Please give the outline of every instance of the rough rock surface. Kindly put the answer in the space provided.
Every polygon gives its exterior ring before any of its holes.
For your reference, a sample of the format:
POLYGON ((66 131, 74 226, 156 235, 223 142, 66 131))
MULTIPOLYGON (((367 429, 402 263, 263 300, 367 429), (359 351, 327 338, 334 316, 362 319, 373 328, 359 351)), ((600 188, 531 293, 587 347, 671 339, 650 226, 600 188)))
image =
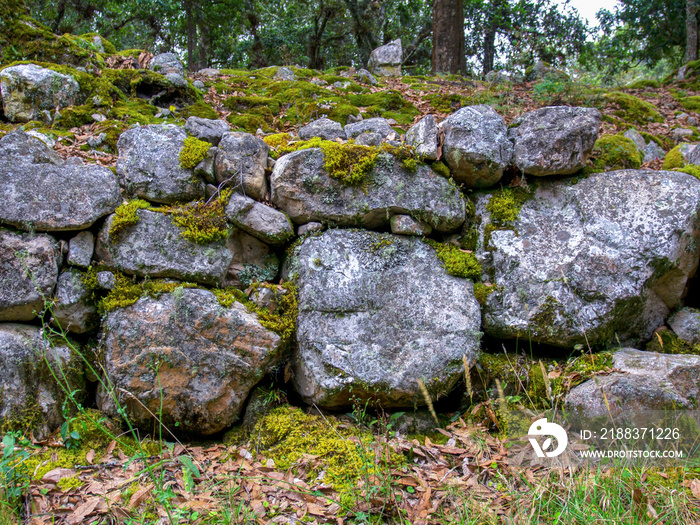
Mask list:
POLYGON ((271 245, 279 245, 284 243, 294 236, 294 232, 291 221, 285 214, 269 206, 258 202, 251 198, 238 194, 232 194, 226 209, 226 215, 233 224, 252 235, 271 245))
POLYGON ((223 284, 225 286, 246 287, 255 281, 272 281, 277 276, 279 269, 279 260, 269 246, 258 239, 237 228, 229 237, 227 245, 232 257, 223 284))
POLYGON ((538 176, 563 175, 575 173, 584 167, 598 137, 602 117, 597 109, 577 107, 556 106, 540 108, 516 118, 509 127, 508 136, 514 143, 514 163, 517 169, 527 174, 538 176))
POLYGON ((484 331, 497 338, 523 337, 537 342, 569 347, 579 343, 607 344, 616 339, 636 343, 650 338, 682 296, 689 276, 694 273, 698 262, 700 230, 700 181, 683 173, 666 171, 622 170, 594 175, 575 184, 565 181, 541 181, 529 200, 522 205, 518 219, 505 229, 494 229, 487 206, 492 194, 481 194, 476 200, 476 213, 481 216, 480 239, 477 255, 485 271, 499 287, 488 298, 484 311, 484 331), (484 231, 491 230, 488 246, 484 247, 484 231))
POLYGON ((51 111, 69 106, 77 103, 80 92, 79 84, 72 77, 32 64, 25 64, 5 68, 0 73, 0 88, 5 116, 12 122, 28 122, 34 120, 48 120, 44 111, 51 111))
POLYGON ((328 222, 341 226, 361 226, 372 229, 387 224, 391 215, 398 214, 411 215, 424 221, 438 231, 450 231, 460 226, 465 220, 465 205, 459 190, 446 179, 434 173, 429 166, 419 165, 415 173, 403 168, 400 162, 387 153, 380 154, 374 168, 368 176, 366 187, 349 187, 328 176, 324 168, 324 154, 319 148, 311 148, 286 155, 278 159, 271 177, 272 202, 289 216, 295 224, 300 225, 309 222, 328 222))
POLYGON ((185 239, 181 234, 180 228, 172 223, 170 217, 161 213, 144 210, 138 210, 139 222, 114 235, 109 232, 115 215, 109 217, 99 234, 96 249, 96 256, 110 269, 117 269, 132 275, 156 277, 166 277, 209 284, 221 284, 225 276, 232 257, 224 241, 215 242, 204 245, 196 244, 185 239))
POLYGON ((403 58, 402 43, 400 38, 385 45, 378 47, 371 52, 368 63, 367 68, 371 73, 382 76, 401 76, 401 66, 403 58))
POLYGON ((307 140, 314 137, 319 137, 325 140, 334 140, 338 138, 345 140, 347 136, 341 124, 328 118, 324 117, 310 122, 299 130, 299 138, 303 140, 307 140))
POLYGON ((57 153, 40 140, 19 129, 17 129, 8 133, 0 139, 0 162, 11 162, 9 163, 24 162, 35 164, 47 163, 56 165, 64 163, 57 153))
POLYGON ((465 183, 469 187, 486 187, 499 182, 504 168, 510 164, 513 154, 513 146, 507 135, 507 130, 504 119, 490 106, 478 105, 463 108, 454 113, 441 123, 445 135, 443 149, 443 157, 456 181, 465 183))
POLYGON ((391 230, 393 234, 404 235, 430 235, 432 229, 429 225, 415 219, 407 215, 393 215, 390 220, 391 230))
POLYGON ((144 126, 130 129, 121 134, 117 144, 119 155, 116 165, 121 184, 127 191, 152 202, 165 203, 197 199, 204 196, 204 182, 194 179, 193 170, 180 167, 179 155, 187 135, 186 131, 178 126, 165 124, 144 126))
POLYGON ((362 67, 357 73, 357 77, 359 81, 363 83, 367 83, 375 87, 378 83, 377 79, 368 71, 362 67))
POLYGON ((40 312, 44 305, 44 298, 50 298, 56 285, 61 257, 59 243, 47 235, 33 236, 29 234, 22 234, 0 229, 0 321, 28 321, 35 317, 35 312, 40 312))
MULTIPOLYGON (((222 307, 211 292, 198 289, 183 289, 157 298, 143 298, 131 306, 110 312, 103 323, 103 334, 106 374, 133 424, 150 427, 153 418, 140 404, 119 389, 125 389, 154 413, 162 411, 163 422, 172 429, 177 422, 179 430, 204 435, 214 434, 230 426, 238 419, 249 391, 281 358, 279 336, 262 327, 254 314, 237 302, 229 308, 222 307)), ((112 415, 117 415, 114 403, 103 393, 97 398, 101 409, 112 415)))
POLYGON ((84 231, 70 239, 68 256, 67 260, 68 264, 85 268, 89 266, 94 252, 94 246, 95 242, 94 235, 88 231, 84 231))
POLYGON ((416 124, 410 128, 406 134, 406 144, 415 148, 415 152, 418 157, 430 160, 436 160, 438 153, 438 130, 434 116, 429 114, 424 117, 416 124))
POLYGON ((95 307, 88 303, 89 293, 82 281, 80 272, 72 269, 60 272, 52 309, 54 324, 58 324, 65 330, 79 334, 84 333, 96 327, 99 320, 97 316, 95 307))
POLYGON ((63 421, 62 408, 65 395, 49 370, 48 363, 58 377, 62 377, 61 370, 65 373, 71 387, 78 390, 78 400, 82 399, 81 392, 85 386, 82 360, 65 345, 50 346, 44 339, 40 328, 14 323, 0 323, 0 404, 0 426, 11 429, 13 424, 21 421, 33 423, 35 438, 43 437, 58 428, 63 421))
POLYGON ((282 67, 278 67, 274 77, 275 80, 288 81, 292 81, 296 80, 296 76, 292 69, 288 67, 284 66, 282 67))
POLYGON ((473 362, 479 347, 481 317, 471 281, 448 275, 431 247, 418 239, 371 232, 339 230, 331 230, 320 236, 306 239, 295 252, 296 262, 292 264, 292 277, 297 276, 299 289, 298 350, 294 360, 296 388, 306 401, 328 409, 351 405, 352 398, 377 400, 384 407, 412 406, 424 403, 417 380, 422 378, 433 396, 450 390, 463 374, 462 356, 473 362))
POLYGON ((230 132, 230 126, 226 121, 220 120, 207 119, 193 116, 188 118, 185 124, 185 130, 196 138, 210 143, 215 146, 218 145, 224 133, 230 132))
POLYGON ((693 308, 686 307, 681 309, 670 317, 667 322, 670 327, 680 339, 691 345, 695 345, 700 343, 700 310, 693 308))
POLYGON ((157 54, 152 58, 149 64, 149 69, 158 73, 164 76, 173 73, 183 76, 184 74, 184 66, 177 56, 171 52, 157 54))
POLYGON ((382 136, 383 139, 395 133, 385 118, 378 117, 367 119, 354 123, 345 125, 345 132, 348 138, 355 138, 362 134, 367 132, 376 133, 382 136))
POLYGON ((230 132, 224 134, 219 145, 220 150, 216 157, 215 164, 215 173, 218 184, 229 180, 232 187, 242 189, 245 194, 257 200, 263 200, 267 191, 267 179, 265 173, 269 150, 268 145, 258 137, 247 133, 237 132, 230 132))
POLYGON ((96 165, 57 164, 45 163, 35 164, 12 157, 6 157, 6 162, 0 162, 0 195, 4 196, 0 210, 0 223, 8 224, 24 230, 55 231, 84 229, 92 225, 97 219, 114 211, 121 202, 121 198, 117 178, 109 168, 96 165))
POLYGON ((626 414, 651 410, 684 409, 695 409, 700 399, 700 356, 660 354, 628 348, 623 348, 613 355, 613 367, 620 372, 607 375, 600 375, 573 388, 566 397, 565 404, 567 411, 586 418, 606 417, 609 413, 614 419, 626 414))

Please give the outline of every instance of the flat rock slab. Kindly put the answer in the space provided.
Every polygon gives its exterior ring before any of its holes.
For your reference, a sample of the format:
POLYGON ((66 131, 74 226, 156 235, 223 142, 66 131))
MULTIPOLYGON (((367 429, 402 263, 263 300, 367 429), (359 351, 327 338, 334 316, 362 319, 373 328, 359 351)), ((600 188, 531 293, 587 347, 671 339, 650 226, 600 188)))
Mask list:
POLYGON ((430 225, 437 231, 443 232, 457 229, 465 221, 465 204, 457 187, 448 180, 436 174, 427 165, 419 165, 414 173, 405 168, 391 154, 381 153, 364 187, 350 187, 329 176, 324 167, 324 154, 320 148, 311 148, 286 155, 277 160, 271 178, 272 202, 289 216, 295 224, 300 225, 310 222, 323 222, 341 226, 360 226, 366 228, 388 227, 390 217, 397 214, 410 215, 430 225))
POLYGON ((61 253, 58 242, 48 235, 38 235, 22 234, 0 229, 0 321, 30 321, 44 308, 44 298, 50 299, 57 282, 59 266, 61 262, 61 253))
POLYGON ((330 409, 351 406, 353 399, 377 401, 382 407, 404 407, 425 404, 418 383, 421 378, 434 397, 450 390, 463 374, 463 355, 472 363, 479 349, 481 316, 471 281, 448 275, 431 247, 416 238, 362 231, 330 230, 322 235, 306 239, 296 250, 290 276, 297 279, 299 288, 298 349, 294 360, 296 388, 306 402, 330 409))
POLYGON ((477 255, 484 270, 498 287, 488 297, 484 310, 484 331, 493 337, 530 339, 534 342, 570 347, 576 344, 611 344, 618 340, 635 344, 649 339, 682 297, 689 277, 695 272, 698 263, 700 227, 700 180, 679 172, 622 170, 614 172, 595 174, 574 184, 570 181, 540 181, 532 195, 522 206, 517 220, 509 228, 492 230, 486 247, 484 233, 494 227, 487 209, 492 194, 481 194, 476 199, 476 214, 481 217, 477 255))
POLYGON ((608 375, 600 375, 575 387, 567 394, 565 405, 567 410, 585 418, 611 417, 614 419, 621 416, 652 410, 696 409, 700 398, 700 356, 660 354, 625 348, 616 352, 613 357, 613 367, 618 372, 608 375))
POLYGON ((115 174, 108 168, 96 165, 46 164, 46 163, 15 162, 0 162, 0 195, 4 196, 0 210, 0 223, 8 224, 20 229, 31 231, 54 231, 81 230, 89 227, 101 217, 113 212, 121 202, 118 180, 115 174))
POLYGON ((164 214, 147 210, 138 210, 139 222, 115 234, 109 234, 115 216, 110 216, 99 233, 96 249, 97 258, 110 269, 116 269, 132 275, 155 277, 165 277, 208 284, 222 284, 233 256, 223 241, 215 242, 204 245, 193 243, 182 237, 180 228, 172 223, 170 217, 164 214))
MULTIPOLYGON (((155 298, 142 298, 131 306, 109 312, 103 322, 103 344, 106 374, 133 424, 149 428, 153 423, 152 413, 160 413, 164 424, 170 428, 201 435, 210 435, 228 428, 239 418, 250 389, 281 360, 280 337, 261 326, 256 316, 239 303, 235 303, 229 308, 222 307, 210 291, 195 289, 183 289, 155 298), (130 392, 134 397, 126 395, 124 391, 130 392)), ((114 416, 118 415, 112 399, 103 392, 97 397, 101 409, 114 416)))

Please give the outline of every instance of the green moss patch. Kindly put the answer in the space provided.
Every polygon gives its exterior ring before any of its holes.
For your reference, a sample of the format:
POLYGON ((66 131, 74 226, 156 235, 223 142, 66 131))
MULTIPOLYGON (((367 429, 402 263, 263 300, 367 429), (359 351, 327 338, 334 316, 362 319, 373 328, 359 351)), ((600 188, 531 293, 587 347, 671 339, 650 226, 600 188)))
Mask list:
POLYGON ((187 137, 184 141, 183 146, 180 152, 179 157, 181 167, 185 169, 193 169, 204 159, 211 145, 210 143, 201 140, 194 137, 187 137))
POLYGON ((643 160, 643 153, 639 152, 634 143, 629 139, 621 134, 616 135, 605 135, 599 138, 596 142, 592 154, 593 160, 593 172, 601 172, 622 169, 639 169, 643 160))
POLYGON ((125 229, 137 223, 139 219, 138 212, 139 209, 147 209, 151 206, 149 202, 139 199, 135 199, 121 205, 115 210, 109 232, 111 236, 117 235, 125 229))
POLYGON ((656 331, 647 345, 645 350, 667 354, 685 354, 700 355, 700 344, 692 345, 680 339, 673 331, 666 329, 661 329, 656 331))
MULTIPOLYGON (((163 206, 152 210, 170 215, 173 223, 181 228, 181 234, 185 239, 198 244, 205 244, 225 240, 228 236, 228 218, 224 212, 232 191, 228 189, 223 191, 215 198, 208 201, 200 200, 181 205, 163 206)), ((206 142, 208 151, 209 144, 206 142)))
POLYGON ((429 245, 435 249, 438 257, 442 262, 448 274, 477 281, 481 279, 482 270, 480 265, 473 252, 461 249, 453 244, 444 244, 431 240, 425 240, 429 245))
POLYGON ((686 162, 681 150, 682 145, 678 145, 671 150, 667 153, 664 159, 663 168, 665 170, 669 170, 685 166, 686 162))
POLYGON ((664 118, 651 103, 629 94, 618 92, 614 92, 603 95, 604 100, 618 108, 613 113, 626 122, 642 125, 652 122, 664 122, 664 118))

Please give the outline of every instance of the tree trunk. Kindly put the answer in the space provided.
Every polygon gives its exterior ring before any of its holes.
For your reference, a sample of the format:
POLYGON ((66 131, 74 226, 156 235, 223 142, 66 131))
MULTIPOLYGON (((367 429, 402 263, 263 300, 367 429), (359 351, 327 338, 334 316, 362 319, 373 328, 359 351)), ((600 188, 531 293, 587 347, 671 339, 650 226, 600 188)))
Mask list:
POLYGON ((484 76, 494 69, 495 55, 495 44, 496 30, 486 30, 484 38, 484 53, 482 65, 484 70, 482 72, 484 76))
POLYGON ((433 73, 465 74, 466 69, 463 0, 435 0, 433 7, 433 35, 432 58, 431 64, 433 73))
POLYGON ((193 3, 192 0, 185 0, 184 5, 186 17, 187 31, 186 35, 187 43, 187 60, 188 70, 191 72, 198 70, 196 54, 197 43, 196 22, 193 3))
POLYGON ((698 9, 696 3, 697 0, 686 0, 686 54, 685 59, 686 63, 689 62, 698 60, 698 22, 697 17, 698 9))

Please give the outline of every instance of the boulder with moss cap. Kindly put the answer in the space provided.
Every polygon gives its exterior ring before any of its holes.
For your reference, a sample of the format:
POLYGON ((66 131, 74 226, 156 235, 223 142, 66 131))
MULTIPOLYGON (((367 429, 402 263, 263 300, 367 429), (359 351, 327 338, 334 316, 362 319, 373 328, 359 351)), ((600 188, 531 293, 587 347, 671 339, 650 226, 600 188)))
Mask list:
MULTIPOLYGON (((230 427, 239 418, 250 390, 282 359, 281 338, 261 325, 256 315, 237 302, 229 307, 223 307, 211 292, 199 289, 179 289, 156 298, 141 298, 134 305, 108 312, 103 324, 103 343, 105 373, 129 419, 133 424, 146 428, 152 428, 154 414, 159 413, 164 426, 199 435, 211 435, 230 427)), ((112 399, 102 391, 98 395, 98 406, 110 415, 118 416, 118 411, 112 399)))
POLYGON ((46 113, 78 103, 80 92, 80 88, 76 80, 70 76, 32 64, 21 64, 3 69, 0 73, 0 90, 5 116, 12 122, 29 122, 35 120, 51 120, 51 116, 46 113))
MULTIPOLYGON (((458 189, 447 179, 438 175, 427 165, 418 164, 414 172, 405 167, 402 162, 390 153, 379 153, 363 182, 358 185, 347 185, 343 181, 330 176, 325 167, 326 157, 322 148, 310 148, 282 156, 277 160, 271 178, 271 202, 287 214, 297 226, 310 222, 332 223, 341 226, 359 226, 371 229, 388 226, 391 215, 400 214, 411 215, 429 224, 437 231, 444 232, 458 228, 465 221, 465 203, 458 189)), ((345 150, 338 145, 338 149, 328 149, 328 155, 345 155, 345 150)), ((364 153, 373 151, 366 147, 364 153)))
POLYGON ((480 194, 476 200, 476 215, 480 218, 477 254, 485 271, 498 286, 487 298, 484 308, 484 332, 496 338, 526 338, 531 341, 570 348, 577 344, 608 344, 617 337, 624 344, 636 344, 649 339, 683 296, 689 277, 693 275, 698 264, 700 227, 700 181, 684 173, 664 171, 624 170, 592 175, 574 184, 569 181, 540 181, 530 193, 508 189, 480 194))
POLYGON ((526 174, 537 176, 566 175, 574 173, 584 168, 597 139, 601 122, 601 113, 596 109, 590 108, 557 106, 540 108, 516 118, 509 127, 508 136, 514 143, 514 163, 516 168, 526 174))
POLYGON ((473 188, 487 187, 495 184, 500 180, 504 170, 511 162, 513 155, 513 146, 507 135, 507 130, 504 119, 490 106, 479 105, 462 108, 448 117, 441 125, 444 134, 443 159, 449 167, 455 180, 473 188))
POLYGON ((308 238, 294 251, 289 277, 297 280, 299 292, 299 308, 294 380, 296 388, 305 401, 326 408, 351 407, 353 399, 378 403, 383 407, 411 407, 425 404, 418 381, 423 380, 432 397, 447 393, 464 374, 463 356, 472 364, 479 349, 481 316, 471 281, 448 275, 433 249, 418 238, 363 231, 331 230, 319 236, 308 238))

